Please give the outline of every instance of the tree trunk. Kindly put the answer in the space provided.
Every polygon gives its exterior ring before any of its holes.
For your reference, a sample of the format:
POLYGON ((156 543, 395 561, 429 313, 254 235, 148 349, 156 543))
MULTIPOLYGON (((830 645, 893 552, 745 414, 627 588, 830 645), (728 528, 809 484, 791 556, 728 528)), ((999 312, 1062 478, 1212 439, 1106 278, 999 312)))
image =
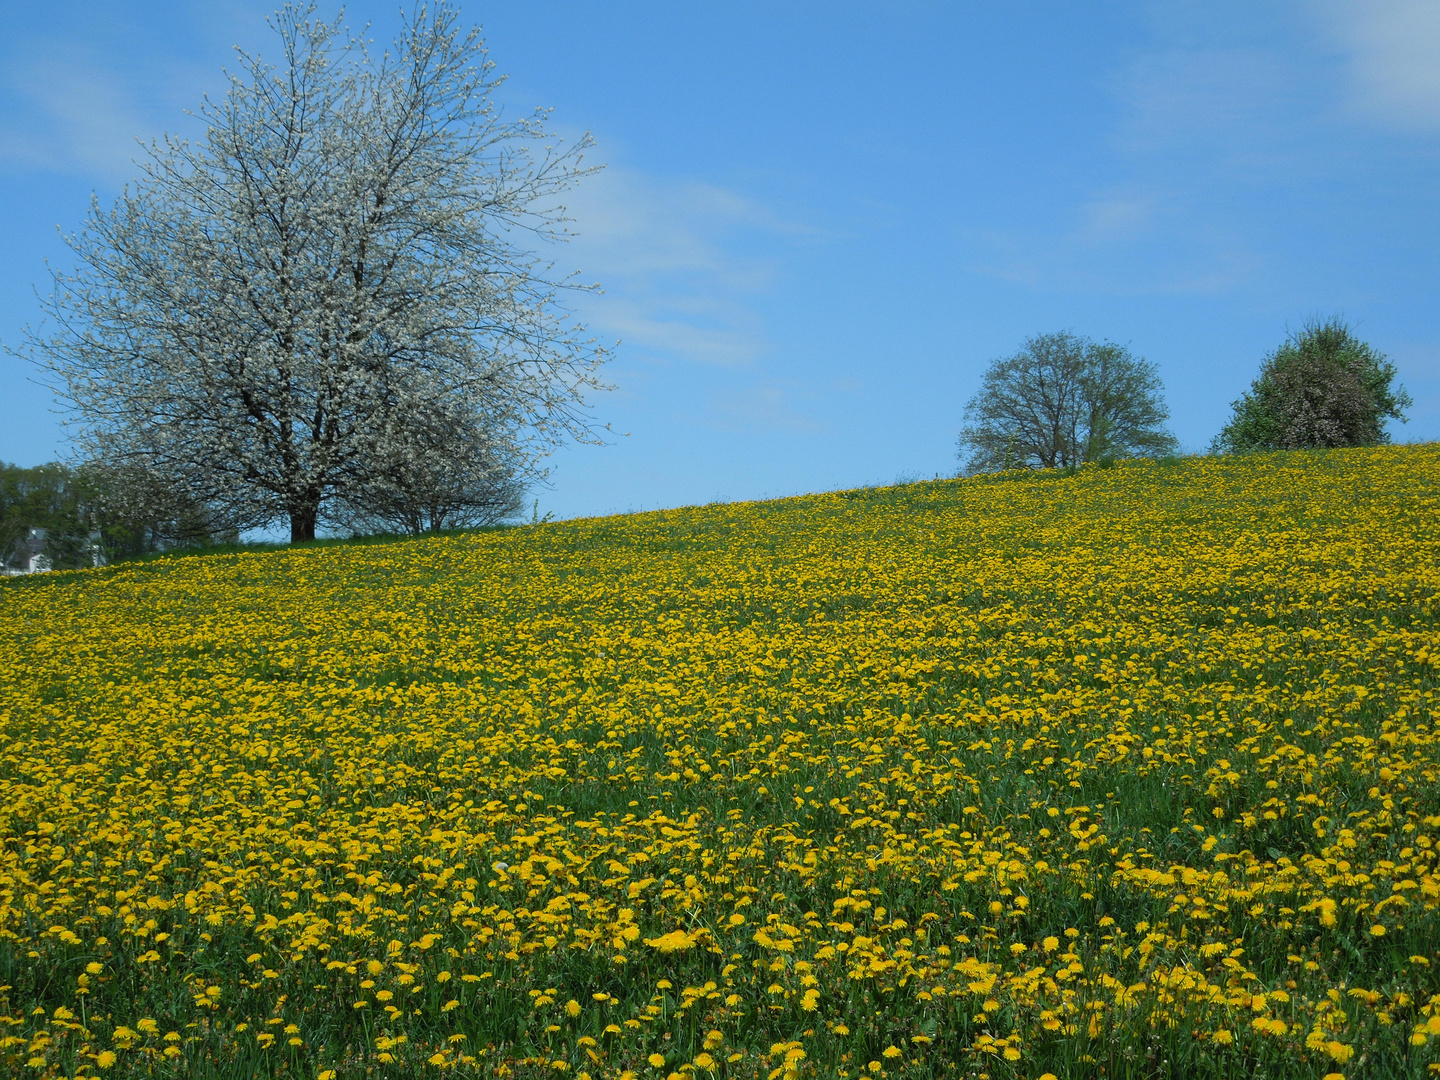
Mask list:
POLYGON ((291 543, 311 541, 315 540, 318 515, 318 500, 290 510, 291 543))

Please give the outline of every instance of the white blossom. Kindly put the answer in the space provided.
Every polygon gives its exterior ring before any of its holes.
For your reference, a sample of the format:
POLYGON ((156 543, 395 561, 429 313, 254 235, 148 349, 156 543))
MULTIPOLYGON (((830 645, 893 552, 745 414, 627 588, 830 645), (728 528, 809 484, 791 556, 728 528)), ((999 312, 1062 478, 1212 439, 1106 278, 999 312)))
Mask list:
POLYGON ((492 100, 499 80, 476 30, 461 32, 453 6, 443 1, 408 15, 393 48, 378 59, 339 22, 317 20, 314 6, 288 5, 273 17, 283 56, 274 67, 244 53, 224 98, 200 108, 208 132, 196 145, 169 135, 151 146, 140 177, 107 212, 93 199, 84 230, 68 238, 78 269, 55 274, 46 312, 55 325, 30 334, 25 353, 53 373, 84 453, 101 460, 140 465, 238 528, 288 520, 293 539, 309 539, 323 520, 366 513, 389 518, 409 494, 516 493, 544 454, 564 438, 598 439, 583 400, 607 355, 559 303, 564 290, 580 287, 534 253, 535 245, 567 236, 560 194, 591 170, 581 162, 589 137, 565 147, 549 136, 544 112, 507 119, 492 100))

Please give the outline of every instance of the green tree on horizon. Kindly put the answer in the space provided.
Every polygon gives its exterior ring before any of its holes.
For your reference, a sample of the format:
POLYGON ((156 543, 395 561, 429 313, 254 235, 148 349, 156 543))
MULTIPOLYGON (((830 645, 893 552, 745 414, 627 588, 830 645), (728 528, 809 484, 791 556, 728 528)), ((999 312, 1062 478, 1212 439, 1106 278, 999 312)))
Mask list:
POLYGON ((1233 416, 1211 444, 1212 453, 1240 453, 1253 451, 1381 445, 1391 441, 1384 422, 1389 418, 1405 422, 1404 410, 1414 403, 1403 387, 1393 384, 1397 371, 1393 363, 1355 335, 1350 326, 1334 317, 1323 321, 1314 318, 1265 359, 1249 391, 1233 403, 1233 416))
POLYGON ((1098 342, 1065 331, 1032 336, 1014 355, 993 361, 983 376, 981 389, 967 404, 958 446, 965 470, 971 474, 1016 468, 1062 468, 1132 456, 1159 456, 1177 449, 1175 437, 1164 427, 1169 414, 1163 400, 1163 388, 1155 365, 1113 342, 1098 342))
POLYGON ((171 548, 200 547, 236 539, 234 532, 216 525, 204 506, 161 486, 141 470, 101 466, 91 463, 75 466, 55 462, 29 467, 0 462, 0 563, 10 563, 33 528, 46 529, 45 549, 54 570, 93 565, 93 534, 98 533, 99 544, 107 559, 126 558, 171 548))

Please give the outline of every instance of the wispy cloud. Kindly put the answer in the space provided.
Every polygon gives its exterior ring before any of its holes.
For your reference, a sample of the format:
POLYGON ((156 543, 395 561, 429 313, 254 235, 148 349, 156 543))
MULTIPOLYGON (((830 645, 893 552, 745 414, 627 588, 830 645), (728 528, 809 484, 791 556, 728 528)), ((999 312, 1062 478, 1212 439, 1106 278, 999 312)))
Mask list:
POLYGON ((763 311, 770 294, 780 286, 785 263, 795 245, 821 235, 818 229, 789 217, 740 192, 721 185, 654 175, 621 166, 608 168, 579 187, 567 203, 575 238, 562 254, 566 263, 581 267, 584 280, 599 280, 605 292, 584 297, 580 313, 596 333, 621 339, 614 380, 624 395, 627 383, 645 385, 653 400, 668 400, 672 421, 730 433, 782 432, 809 433, 822 428, 809 413, 813 389, 778 376, 763 311))
POLYGON ((612 285, 609 293, 588 304, 592 323, 652 358, 725 365, 748 364, 760 359, 769 347, 760 318, 751 310, 718 297, 703 299, 681 295, 667 296, 654 291, 642 294, 627 293, 621 285, 612 285))
POLYGON ((1315 152, 1330 104, 1314 78, 1317 61, 1298 48, 1291 24, 1223 2, 1216 4, 1153 5, 1148 10, 1148 39, 1108 76, 1114 115, 1109 134, 1082 166, 1101 180, 1046 228, 1024 226, 988 233, 979 244, 986 269, 998 276, 1047 288, 1120 295, 1214 294, 1248 286, 1261 278, 1269 260, 1247 222, 1247 205, 1257 191, 1284 187, 1336 168, 1335 162, 1315 152))
POLYGON ((563 256, 581 266, 585 277, 599 279, 606 292, 584 303, 586 316, 597 329, 623 338, 628 347, 656 360, 718 364, 752 364, 769 349, 762 321, 750 301, 771 288, 781 258, 775 241, 806 231, 739 193, 711 184, 660 178, 621 168, 609 168, 580 187, 568 203, 577 236, 563 256))
POLYGON ((1156 42, 1116 74, 1112 84, 1119 109, 1113 140, 1120 151, 1143 157, 1162 155, 1171 163, 1190 169, 1199 162, 1209 174, 1244 180, 1266 179, 1292 174, 1307 136, 1314 128, 1314 94, 1307 92, 1302 67, 1291 54, 1277 47, 1219 41, 1170 43, 1161 31, 1156 42))
POLYGON ((1440 128, 1440 5, 1431 0, 1328 0, 1315 9, 1332 44, 1346 57, 1353 110, 1389 126, 1405 129, 1430 130, 1440 128))

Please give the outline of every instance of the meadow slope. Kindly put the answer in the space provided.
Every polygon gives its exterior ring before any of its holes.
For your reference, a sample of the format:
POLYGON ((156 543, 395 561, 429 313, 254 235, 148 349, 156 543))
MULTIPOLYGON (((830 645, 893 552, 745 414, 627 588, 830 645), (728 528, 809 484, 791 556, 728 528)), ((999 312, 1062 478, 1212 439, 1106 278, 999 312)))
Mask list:
POLYGON ((1212 459, 933 483, 562 523, 402 543, 179 558, 12 581, 0 591, 0 1070, 14 1076, 255 1076, 766 1077, 1420 1077, 1440 1070, 1440 744, 1436 735, 1440 558, 1440 446, 1212 459))

